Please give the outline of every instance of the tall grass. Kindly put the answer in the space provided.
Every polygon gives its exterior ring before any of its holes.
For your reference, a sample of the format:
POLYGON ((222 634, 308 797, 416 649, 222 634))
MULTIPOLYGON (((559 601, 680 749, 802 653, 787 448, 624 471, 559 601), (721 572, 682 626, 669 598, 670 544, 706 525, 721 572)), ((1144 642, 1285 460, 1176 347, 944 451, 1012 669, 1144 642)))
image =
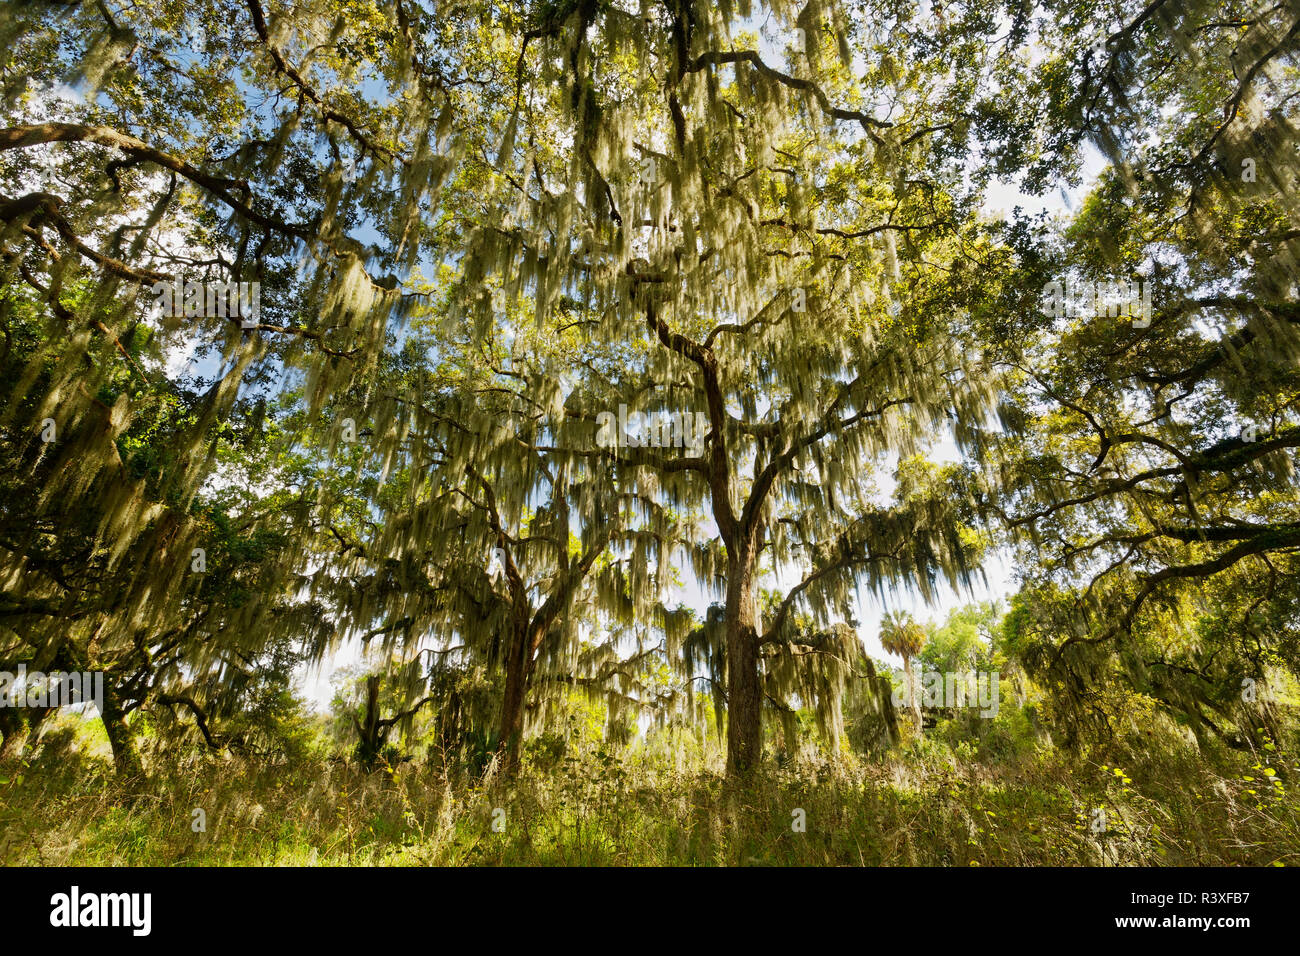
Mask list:
POLYGON ((957 866, 1056 865, 1293 865, 1300 863, 1300 806, 1293 789, 1297 761, 1277 753, 1208 755, 1187 747, 1145 752, 1129 750, 1079 760, 1050 750, 996 763, 959 758, 944 744, 926 739, 880 762, 822 761, 762 772, 743 785, 732 785, 710 765, 676 767, 674 762, 597 750, 566 755, 545 769, 529 765, 515 781, 453 777, 415 762, 369 774, 343 761, 316 756, 274 766, 195 754, 154 767, 147 781, 119 782, 100 758, 73 750, 42 747, 23 765, 0 772, 0 853, 9 865, 924 865, 957 866), (206 830, 196 828, 198 809, 204 810, 206 830), (800 809, 807 829, 796 832, 800 809))

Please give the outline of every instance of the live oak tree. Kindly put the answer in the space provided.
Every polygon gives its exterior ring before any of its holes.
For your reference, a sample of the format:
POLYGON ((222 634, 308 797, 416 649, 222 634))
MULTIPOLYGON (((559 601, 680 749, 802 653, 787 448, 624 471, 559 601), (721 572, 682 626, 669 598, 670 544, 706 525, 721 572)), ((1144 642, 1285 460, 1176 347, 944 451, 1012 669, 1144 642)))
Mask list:
MULTIPOLYGON (((62 356, 45 394, 30 413, 73 421, 91 414, 100 380, 128 358, 123 336, 144 326, 166 335, 169 348, 208 343, 225 371, 204 410, 204 422, 222 420, 254 377, 291 371, 305 376, 308 407, 316 413, 332 390, 348 387, 371 369, 406 301, 396 289, 397 276, 452 232, 435 201, 460 152, 472 143, 473 119, 456 122, 479 101, 461 88, 479 82, 443 69, 442 47, 479 28, 470 14, 433 19, 427 10, 402 3, 382 14, 374 8, 343 11, 330 2, 267 10, 259 0, 148 10, 132 5, 30 3, 15 7, 5 23, 4 92, 10 124, 0 134, 7 187, 22 187, 0 200, 8 274, 47 302, 55 322, 8 403, 11 416, 48 356, 62 356), (195 282, 257 282, 263 287, 258 314, 235 316, 198 308, 173 316, 152 316, 156 285, 179 278, 195 282), (79 283, 88 284, 87 308, 72 310, 62 296, 79 283), (320 42, 345 33, 349 41, 326 47, 320 42), (84 366, 81 356, 100 353, 107 359, 84 366), (364 226, 369 245, 352 236, 364 226), (66 81, 77 95, 60 94, 66 81)), ((117 466, 107 442, 80 447, 80 462, 46 492, 76 498, 97 480, 108 485, 117 466)), ((202 427, 179 435, 166 481, 183 498, 207 478, 202 427)), ((104 498, 122 547, 149 526, 150 515, 129 488, 104 498)), ((120 407, 93 412, 113 430, 133 414, 129 394, 120 407)), ((479 66, 468 51, 459 66, 479 66)))
POLYGON ((428 694, 408 705, 404 685, 404 671, 418 671, 419 660, 410 662, 418 666, 401 668, 395 678, 389 680, 388 697, 393 697, 396 686, 396 702, 385 708, 386 701, 381 701, 381 690, 385 683, 385 675, 376 673, 365 674, 354 682, 354 686, 342 688, 334 702, 335 710, 345 709, 356 738, 355 754, 358 761, 365 770, 375 770, 382 761, 390 768, 404 759, 395 754, 396 748, 387 743, 394 728, 408 734, 415 717, 428 705, 436 702, 436 697, 428 694))
POLYGON ((741 8, 663 2, 632 11, 613 5, 575 3, 538 6, 519 42, 519 85, 496 161, 506 218, 468 237, 469 274, 502 275, 509 291, 530 293, 540 319, 562 310, 630 367, 594 391, 580 418, 620 406, 704 417, 708 428, 703 451, 627 449, 644 485, 672 502, 703 503, 717 528, 717 547, 700 569, 702 582, 721 591, 726 625, 728 760, 734 774, 752 770, 760 757, 761 691, 759 656, 781 635, 790 612, 801 606, 823 624, 846 607, 859 578, 878 588, 909 579, 927 596, 939 575, 962 581, 978 545, 961 518, 961 497, 935 481, 896 503, 880 503, 870 479, 895 456, 910 457, 951 427, 962 442, 983 424, 994 390, 978 346, 966 337, 958 290, 979 286, 974 251, 986 243, 975 217, 979 176, 970 190, 961 182, 968 138, 978 126, 997 136, 1001 113, 990 76, 998 70, 1004 96, 1014 84, 1019 54, 990 19, 970 10, 941 25, 955 45, 942 52, 911 12, 888 5, 771 4, 763 10, 786 49, 768 52, 736 23, 741 8), (762 564, 803 573, 769 620, 759 614, 756 577, 762 564))
POLYGON ((670 544, 683 537, 682 518, 624 487, 620 472, 585 442, 573 446, 555 421, 565 405, 565 382, 554 374, 566 336, 550 339, 504 312, 481 339, 468 322, 457 328, 447 323, 448 294, 418 312, 399 358, 390 364, 357 414, 365 460, 383 464, 369 499, 376 519, 353 531, 330 528, 339 541, 339 571, 349 582, 348 615, 365 640, 380 639, 384 647, 462 666, 482 665, 503 678, 495 741, 508 771, 517 770, 526 715, 577 687, 608 695, 611 706, 639 705, 633 664, 665 649, 657 631, 680 629, 680 617, 659 602, 672 571, 670 544), (601 623, 639 623, 621 649, 601 623))
POLYGON ((1022 138, 1022 147, 1073 155, 1090 140, 1111 163, 1061 231, 1022 222, 1015 227, 1023 278, 1007 286, 1006 309, 990 314, 985 334, 1010 372, 1001 469, 985 500, 1020 542, 1024 585, 1010 630, 1025 660, 1050 687, 1068 737, 1113 730, 1119 701, 1136 690, 1161 703, 1198 735, 1251 736, 1272 722, 1260 686, 1275 667, 1295 673, 1293 580, 1300 528, 1295 449, 1300 442, 1296 262, 1298 250, 1295 68, 1300 47, 1300 12, 1289 4, 1238 6, 1166 2, 1114 4, 1103 18, 1086 4, 1037 4, 1046 59, 1024 106, 1037 135, 1022 138), (1107 314, 1104 302, 1053 314, 1042 293, 1049 282, 1112 282, 1144 282, 1151 309, 1107 314))
MULTIPOLYGON (((203 423, 210 392, 201 379, 166 380, 153 338, 141 329, 124 343, 94 400, 105 408, 119 407, 126 395, 134 400, 138 414, 114 438, 109 449, 119 464, 110 481, 130 487, 154 512, 153 524, 142 537, 121 541, 112 536, 112 483, 94 483, 81 498, 48 494, 63 473, 75 468, 85 447, 103 440, 98 421, 55 417, 42 434, 32 435, 10 422, 5 426, 3 501, 0 505, 0 558, 6 594, 0 612, 0 642, 6 671, 23 662, 32 670, 91 670, 104 672, 103 722, 120 771, 134 776, 141 768, 126 717, 139 708, 180 708, 213 747, 222 734, 216 723, 236 710, 264 653, 289 634, 297 647, 312 647, 333 629, 325 607, 297 596, 299 548, 292 543, 293 519, 311 499, 292 486, 296 467, 272 451, 277 423, 255 404, 242 405, 223 423, 203 423), (225 463, 226 487, 206 488, 184 502, 167 485, 168 458, 183 433, 197 425, 208 438, 212 460, 225 463), (285 482, 268 490, 257 487, 252 474, 285 482)), ((37 305, 22 287, 4 286, 2 307, 11 346, 0 362, 0 379, 8 385, 27 373, 29 360, 42 349, 44 334, 37 305)), ((44 393, 51 377, 48 365, 34 382, 36 396, 44 393)), ((71 309, 83 303, 69 297, 71 309)))
MULTIPOLYGON (((135 692, 156 685, 157 663, 193 669, 289 631, 315 653, 324 642, 308 622, 273 613, 310 565, 314 529, 308 494, 268 494, 269 509, 240 508, 229 527, 214 526, 199 490, 225 468, 214 457, 220 436, 276 382, 299 375, 308 412, 318 415, 330 394, 366 376, 404 305, 394 277, 438 241, 437 193, 471 136, 451 121, 478 101, 462 91, 466 77, 442 71, 441 43, 479 27, 473 17, 443 17, 433 29, 428 11, 409 6, 343 12, 328 2, 277 9, 253 1, 145 9, 134 5, 33 3, 8 6, 3 26, 5 127, 0 133, 0 229, 7 296, 6 360, 26 363, 8 373, 3 419, 23 459, 23 496, 10 498, 12 522, 37 521, 38 528, 6 555, 5 583, 38 660, 76 644, 135 692), (256 315, 197 307, 158 315, 156 290, 179 281, 258 283, 263 289, 256 315), (40 303, 33 348, 15 349, 18 300, 40 303), (187 351, 216 372, 195 392, 181 368, 187 351), (21 572, 42 561, 56 578, 69 568, 53 562, 51 544, 77 571, 60 584, 21 572), (320 42, 342 31, 351 38, 324 53, 320 42), (351 234, 363 220, 373 241, 368 248, 351 234), (84 588, 86 574, 100 582, 100 600, 84 588), (42 602, 53 611, 33 618, 31 607, 42 602), (81 595, 78 605, 56 599, 60 593, 81 595), (226 619, 219 629, 206 626, 212 613, 226 619)), ((115 680, 105 716, 117 754, 127 753, 121 715, 149 695, 119 700, 115 680)), ((203 702, 173 686, 166 695, 204 725, 203 702)))

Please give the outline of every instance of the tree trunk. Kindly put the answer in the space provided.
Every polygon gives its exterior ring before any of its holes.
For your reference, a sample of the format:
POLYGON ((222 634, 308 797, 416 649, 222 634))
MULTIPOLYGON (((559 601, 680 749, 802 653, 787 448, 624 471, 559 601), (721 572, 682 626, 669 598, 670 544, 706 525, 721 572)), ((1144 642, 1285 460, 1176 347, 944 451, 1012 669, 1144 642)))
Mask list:
POLYGON ((916 726, 918 736, 923 736, 923 724, 919 696, 911 664, 911 657, 904 657, 904 663, 906 678, 908 685, 910 702, 916 726))
POLYGON ((379 703, 380 679, 379 675, 370 675, 366 682, 366 700, 363 712, 363 720, 355 723, 359 738, 356 752, 363 769, 369 772, 374 770, 384 743, 380 730, 379 703))
POLYGON ((29 727, 15 708, 0 708, 0 763, 16 759, 21 756, 30 733, 29 727))
POLYGON ((461 717, 461 699, 458 691, 452 690, 446 703, 440 710, 437 717, 437 745, 439 753, 440 770, 445 775, 451 766, 453 757, 460 752, 462 742, 461 717))
POLYGON ((528 676, 529 643, 526 629, 516 628, 507 652, 505 693, 503 698, 497 746, 498 753, 502 755, 504 771, 511 776, 519 769, 528 676))
POLYGON ((758 611, 753 578, 755 557, 753 547, 746 547, 730 561, 726 607, 728 753, 727 770, 729 776, 737 777, 749 774, 758 766, 762 756, 761 685, 758 662, 758 611))
POLYGON ((134 738, 125 720, 125 715, 115 689, 106 679, 101 719, 112 749, 116 771, 119 777, 127 779, 143 776, 143 766, 135 746, 134 738))

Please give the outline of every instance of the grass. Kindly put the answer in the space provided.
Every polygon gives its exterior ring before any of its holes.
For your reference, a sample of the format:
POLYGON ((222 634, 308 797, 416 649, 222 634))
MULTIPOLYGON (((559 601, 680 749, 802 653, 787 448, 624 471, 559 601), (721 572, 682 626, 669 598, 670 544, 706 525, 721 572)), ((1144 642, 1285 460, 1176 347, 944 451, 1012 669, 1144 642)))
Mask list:
POLYGON ((948 866, 1102 865, 1300 865, 1300 804, 1290 783, 1300 767, 1275 752, 1253 755, 1228 751, 1211 759, 1193 748, 1115 753, 1082 761, 1051 750, 996 764, 957 758, 946 746, 928 739, 879 762, 845 761, 766 770, 739 787, 710 768, 681 769, 644 755, 622 758, 601 750, 563 757, 545 770, 529 767, 514 782, 449 778, 416 762, 369 774, 341 760, 313 757, 274 766, 193 754, 154 769, 146 782, 123 783, 97 755, 39 748, 24 766, 0 773, 0 853, 10 865, 669 865, 925 865, 948 866), (196 810, 203 810, 205 829, 198 829, 196 810), (800 809, 806 829, 796 831, 800 809))

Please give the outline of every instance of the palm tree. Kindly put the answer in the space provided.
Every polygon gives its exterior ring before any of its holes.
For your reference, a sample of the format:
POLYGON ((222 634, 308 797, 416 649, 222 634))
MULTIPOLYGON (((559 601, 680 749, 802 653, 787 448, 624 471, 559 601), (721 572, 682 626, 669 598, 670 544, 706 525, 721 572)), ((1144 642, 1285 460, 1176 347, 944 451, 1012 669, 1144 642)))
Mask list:
POLYGON ((927 635, 924 625, 914 620, 910 613, 903 611, 894 611, 883 616, 880 629, 881 644, 886 652, 899 655, 903 658, 906 679, 909 697, 918 733, 921 733, 922 721, 918 695, 915 689, 911 664, 912 659, 918 655, 926 643, 927 635))

